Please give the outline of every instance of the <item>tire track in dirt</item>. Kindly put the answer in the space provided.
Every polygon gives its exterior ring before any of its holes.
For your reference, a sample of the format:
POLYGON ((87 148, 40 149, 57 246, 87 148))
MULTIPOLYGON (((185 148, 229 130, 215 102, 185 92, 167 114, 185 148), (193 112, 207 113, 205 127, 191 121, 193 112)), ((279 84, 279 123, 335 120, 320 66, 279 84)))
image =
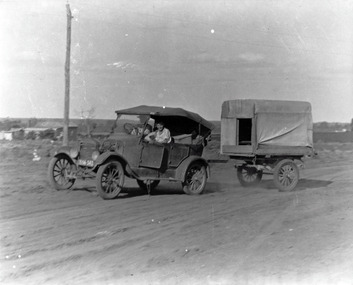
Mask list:
MULTIPOLYGON (((127 212, 126 217, 119 225, 137 225, 133 227, 127 227, 113 231, 109 229, 115 224, 110 218, 115 214, 119 214, 111 210, 117 206, 113 205, 108 207, 100 206, 96 206, 93 213, 91 208, 80 209, 68 208, 65 211, 55 212, 51 215, 66 221, 60 226, 69 230, 69 225, 86 221, 87 229, 91 228, 92 223, 89 219, 98 216, 103 220, 112 221, 104 224, 104 228, 108 228, 109 237, 122 232, 129 231, 127 236, 141 235, 141 231, 148 232, 144 225, 146 222, 145 212, 150 213, 158 206, 158 211, 155 211, 156 216, 161 215, 165 217, 159 220, 162 224, 159 230, 153 229, 151 235, 145 235, 137 241, 152 242, 156 240, 172 238, 175 232, 185 231, 185 226, 190 228, 189 234, 200 224, 207 227, 207 218, 189 220, 200 212, 200 207, 204 207, 200 201, 201 196, 197 197, 181 196, 181 204, 177 203, 173 205, 159 205, 162 198, 146 200, 148 203, 141 205, 139 213, 129 217, 132 212, 127 212), (190 198, 197 202, 198 207, 191 207, 185 201, 190 201, 190 198), (186 217, 182 215, 175 217, 175 212, 185 212, 189 215, 186 217), (149 238, 154 236, 158 233, 158 238, 150 240, 149 238), (88 211, 92 212, 90 215, 83 214, 88 211), (169 224, 165 225, 166 221, 169 224)), ((88 256, 93 255, 97 252, 106 251, 99 244, 96 251, 87 251, 80 247, 85 243, 85 247, 91 249, 95 247, 95 243, 103 238, 95 236, 86 236, 86 237, 73 240, 69 242, 56 244, 39 250, 24 252, 21 254, 29 260, 30 255, 42 255, 49 252, 51 256, 56 256, 56 254, 63 255, 63 249, 69 248, 70 253, 68 257, 62 258, 62 260, 66 260, 75 252, 85 252, 82 254, 77 254, 74 256, 81 255, 88 256), (73 252, 69 247, 74 247, 73 252)), ((52 263, 57 266, 61 261, 55 261, 48 262, 48 258, 45 256, 45 264, 37 264, 25 272, 33 272, 36 268, 41 269, 47 264, 48 266, 52 263)), ((124 209, 128 208, 131 209, 133 204, 142 202, 133 200, 124 204, 124 209)), ((112 243, 108 248, 108 250, 119 248, 121 245, 112 243)), ((214 201, 206 196, 203 197, 211 203, 219 203, 219 200, 214 201)), ((36 242, 33 239, 30 243, 29 248, 36 244, 40 245, 40 241, 36 242)), ((27 220, 27 224, 32 224, 29 220, 39 218, 35 216, 30 216, 27 220)), ((86 233, 86 229, 83 229, 74 235, 81 235, 86 233)), ((130 238, 129 249, 134 242, 130 238)), ((138 198, 138 200, 145 200, 144 198, 138 198)), ((222 201, 227 201, 223 197, 222 201)), ((44 218, 47 220, 48 216, 44 218)))
MULTIPOLYGON (((39 193, 34 197, 14 206, 29 204, 26 210, 13 209, 9 219, 1 218, 0 227, 6 231, 6 238, 1 233, 1 243, 8 245, 4 248, 9 258, 0 260, 2 266, 1 275, 3 281, 31 284, 47 284, 52 282, 72 284, 72 282, 94 284, 123 282, 122 284, 134 284, 141 280, 143 285, 154 279, 161 284, 167 284, 174 281, 184 285, 186 279, 195 284, 200 284, 233 280, 240 280, 238 275, 246 274, 249 266, 262 267, 257 255, 270 247, 271 243, 289 237, 288 228, 293 224, 301 229, 310 230, 308 221, 320 221, 319 217, 326 218, 332 225, 348 208, 350 183, 346 179, 351 174, 349 170, 350 162, 344 162, 337 167, 331 166, 322 172, 319 163, 305 170, 303 177, 324 180, 331 174, 334 182, 326 187, 313 188, 304 182, 300 189, 291 193, 280 193, 266 181, 255 188, 246 189, 240 188, 235 176, 234 168, 223 165, 216 168, 203 196, 195 196, 180 195, 180 185, 164 184, 151 196, 136 194, 136 186, 130 188, 130 193, 112 201, 103 201, 87 192, 75 191, 64 193, 55 192, 48 189, 49 193, 39 193), (324 216, 329 204, 336 205, 324 216), (335 199, 339 193, 344 194, 341 200, 335 199), (41 202, 35 201, 36 197, 45 197, 41 202), (321 201, 320 204, 310 205, 316 201, 321 201)), ((304 232, 302 237, 315 237, 322 233, 325 239, 331 241, 330 232, 304 232)), ((269 256, 269 263, 276 264, 276 253, 288 244, 284 241, 278 248, 274 247, 274 255, 269 256)), ((343 240, 337 249, 332 248, 332 255, 338 255, 342 247, 348 247, 350 242, 343 240)), ((337 226, 334 230, 336 234, 343 233, 337 226)), ((318 245, 321 254, 327 254, 325 250, 318 245)), ((34 193, 27 193, 25 197, 33 197, 34 193)), ((310 264, 310 258, 305 261, 310 264)))

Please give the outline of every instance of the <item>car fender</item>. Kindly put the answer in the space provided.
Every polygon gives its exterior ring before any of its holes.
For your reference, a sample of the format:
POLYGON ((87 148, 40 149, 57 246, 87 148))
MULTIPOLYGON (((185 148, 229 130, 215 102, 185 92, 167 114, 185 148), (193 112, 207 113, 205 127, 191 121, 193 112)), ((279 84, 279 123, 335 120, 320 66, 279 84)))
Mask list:
POLYGON ((186 172, 188 168, 192 163, 199 162, 205 166, 206 167, 206 171, 207 177, 208 179, 210 176, 210 169, 209 165, 205 159, 201 157, 197 156, 190 156, 182 162, 179 166, 176 171, 176 177, 175 175, 176 180, 183 181, 185 180, 186 172))
POLYGON ((71 147, 67 146, 62 146, 58 148, 57 148, 54 153, 55 158, 56 157, 61 154, 65 154, 69 156, 70 158, 70 151, 71 147))
POLYGON ((63 155, 69 160, 73 163, 74 163, 74 161, 70 155, 70 149, 72 149, 68 146, 63 146, 61 147, 56 150, 55 151, 53 157, 58 157, 62 155, 63 155))
POLYGON ((125 158, 119 154, 115 152, 104 152, 96 159, 94 169, 93 167, 93 171, 97 171, 100 166, 110 160, 115 160, 121 162, 125 169, 128 164, 125 158))

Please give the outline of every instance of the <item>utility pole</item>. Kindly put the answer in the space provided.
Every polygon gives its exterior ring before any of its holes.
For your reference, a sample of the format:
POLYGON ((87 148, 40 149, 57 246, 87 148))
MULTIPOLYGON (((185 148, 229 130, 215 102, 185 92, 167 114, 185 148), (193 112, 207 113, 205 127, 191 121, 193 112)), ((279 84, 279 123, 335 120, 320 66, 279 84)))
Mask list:
POLYGON ((69 4, 66 4, 67 18, 67 39, 66 52, 65 73, 65 95, 64 116, 63 138, 63 144, 64 146, 68 146, 68 141, 69 119, 70 97, 70 62, 71 40, 71 24, 72 16, 69 4))

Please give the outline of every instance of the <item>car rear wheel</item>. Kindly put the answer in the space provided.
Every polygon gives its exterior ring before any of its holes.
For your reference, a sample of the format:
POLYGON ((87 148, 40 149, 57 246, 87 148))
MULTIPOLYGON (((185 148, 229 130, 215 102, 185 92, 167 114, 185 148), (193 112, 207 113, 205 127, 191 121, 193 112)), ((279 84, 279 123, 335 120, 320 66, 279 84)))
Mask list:
POLYGON ((199 163, 194 163, 188 167, 185 177, 185 181, 182 183, 183 189, 183 190, 186 194, 193 195, 201 194, 203 192, 206 185, 207 177, 206 169, 205 166, 199 163))
POLYGON ((237 176, 240 183, 243 187, 249 187, 257 185, 261 181, 263 173, 263 171, 262 170, 258 170, 254 167, 250 167, 245 165, 241 166, 240 165, 237 169, 237 176))
POLYGON ((113 199, 117 197, 121 191, 124 183, 124 170, 120 162, 116 161, 111 161, 101 166, 98 170, 96 180, 96 185, 98 193, 103 199, 113 199))
POLYGON ((59 156, 52 158, 49 164, 48 171, 48 176, 50 184, 57 190, 66 190, 71 188, 74 184, 76 179, 74 175, 76 168, 73 162, 68 158, 64 155, 59 155, 59 156))
POLYGON ((288 159, 283 159, 285 160, 282 160, 275 166, 274 171, 274 178, 273 176, 275 186, 281 191, 286 192, 292 191, 296 186, 299 180, 299 172, 298 167, 292 160, 288 159))

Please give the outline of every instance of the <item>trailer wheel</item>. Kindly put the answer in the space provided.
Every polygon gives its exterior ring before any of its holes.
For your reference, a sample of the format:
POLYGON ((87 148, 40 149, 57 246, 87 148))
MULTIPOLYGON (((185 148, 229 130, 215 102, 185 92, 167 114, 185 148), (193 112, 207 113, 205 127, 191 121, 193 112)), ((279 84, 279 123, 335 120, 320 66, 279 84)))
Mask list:
POLYGON ((241 166, 240 165, 237 169, 237 176, 240 183, 243 187, 248 187, 257 185, 261 180, 262 178, 263 172, 262 170, 258 170, 254 167, 249 167, 245 165, 241 166))
POLYGON ((279 162, 274 169, 273 177, 275 186, 281 191, 286 192, 292 191, 296 186, 299 180, 299 171, 297 166, 292 160, 288 159, 284 159, 279 162))

